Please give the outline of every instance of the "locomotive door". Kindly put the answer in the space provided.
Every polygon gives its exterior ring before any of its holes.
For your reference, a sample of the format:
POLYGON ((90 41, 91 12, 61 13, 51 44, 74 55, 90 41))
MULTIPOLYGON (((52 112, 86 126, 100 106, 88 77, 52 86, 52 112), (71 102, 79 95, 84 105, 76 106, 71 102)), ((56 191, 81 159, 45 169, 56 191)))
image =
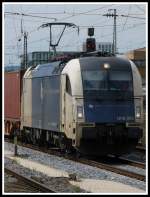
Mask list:
POLYGON ((61 108, 61 128, 60 130, 65 133, 68 138, 72 138, 73 132, 72 133, 73 127, 72 129, 73 113, 73 106, 71 92, 71 88, 70 81, 67 75, 62 75, 61 78, 61 106, 60 104, 61 108))

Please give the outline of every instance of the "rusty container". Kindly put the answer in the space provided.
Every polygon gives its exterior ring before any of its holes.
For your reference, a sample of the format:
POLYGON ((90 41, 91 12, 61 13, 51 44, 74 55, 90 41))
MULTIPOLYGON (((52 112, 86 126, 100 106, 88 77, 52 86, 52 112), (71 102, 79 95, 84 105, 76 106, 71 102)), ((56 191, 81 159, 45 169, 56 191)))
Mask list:
POLYGON ((20 122, 21 114, 21 103, 22 85, 22 79, 24 72, 25 71, 14 71, 10 72, 5 72, 4 75, 4 113, 5 129, 5 133, 10 133, 10 131, 13 125, 20 122))

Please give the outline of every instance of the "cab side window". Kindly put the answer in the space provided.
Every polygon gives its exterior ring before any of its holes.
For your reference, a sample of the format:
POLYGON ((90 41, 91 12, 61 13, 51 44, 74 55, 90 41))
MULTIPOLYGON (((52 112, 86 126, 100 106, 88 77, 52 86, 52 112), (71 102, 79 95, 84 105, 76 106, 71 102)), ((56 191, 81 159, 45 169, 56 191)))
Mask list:
POLYGON ((71 95, 72 95, 71 87, 70 80, 68 76, 66 76, 66 92, 71 95))

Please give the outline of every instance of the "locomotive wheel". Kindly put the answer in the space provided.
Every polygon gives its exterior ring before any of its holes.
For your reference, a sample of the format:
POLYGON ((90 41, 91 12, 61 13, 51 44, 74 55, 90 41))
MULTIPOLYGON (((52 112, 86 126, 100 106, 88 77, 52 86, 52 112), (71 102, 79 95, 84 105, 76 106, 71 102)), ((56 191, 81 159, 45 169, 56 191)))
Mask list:
POLYGON ((37 141, 35 137, 33 135, 32 144, 35 145, 37 144, 37 141))
POLYGON ((67 155, 71 154, 72 150, 71 152, 71 149, 66 148, 65 151, 66 156, 67 155))
POLYGON ((14 125, 12 123, 10 131, 10 138, 12 139, 14 136, 14 125))
POLYGON ((78 159, 82 157, 82 154, 77 150, 76 149, 75 157, 78 159))
POLYGON ((65 136, 60 136, 59 139, 59 146, 61 150, 61 152, 65 152, 65 151, 67 148, 66 141, 64 137, 65 136))
POLYGON ((120 156, 121 158, 121 154, 118 154, 114 156, 118 159, 120 156))

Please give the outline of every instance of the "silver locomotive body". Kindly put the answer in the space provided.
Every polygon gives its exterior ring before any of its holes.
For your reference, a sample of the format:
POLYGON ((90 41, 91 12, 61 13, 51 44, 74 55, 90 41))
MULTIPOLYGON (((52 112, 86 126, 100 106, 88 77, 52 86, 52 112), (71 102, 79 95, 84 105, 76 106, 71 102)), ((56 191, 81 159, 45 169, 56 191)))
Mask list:
POLYGON ((84 57, 73 59, 66 63, 56 62, 38 66, 35 68, 29 68, 24 75, 23 83, 22 106, 22 128, 27 135, 28 132, 28 139, 35 143, 37 142, 57 145, 63 148, 73 147, 84 154, 93 154, 100 155, 113 154, 118 155, 129 152, 135 147, 142 135, 141 122, 142 124, 142 92, 141 79, 137 69, 133 62, 119 57, 84 57))

